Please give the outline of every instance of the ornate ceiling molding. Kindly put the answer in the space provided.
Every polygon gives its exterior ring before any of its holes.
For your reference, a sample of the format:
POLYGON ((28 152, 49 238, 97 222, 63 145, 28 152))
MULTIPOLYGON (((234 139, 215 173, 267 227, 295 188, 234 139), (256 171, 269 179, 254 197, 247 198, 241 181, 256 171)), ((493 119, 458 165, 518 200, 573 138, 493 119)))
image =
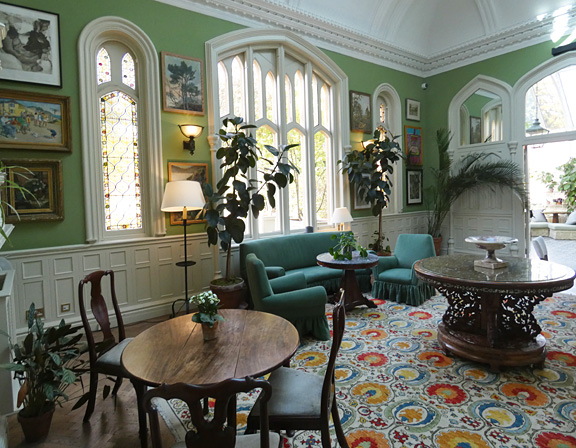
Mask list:
MULTIPOLYGON (((266 0, 156 0, 156 1, 251 27, 275 27, 295 32, 319 47, 419 76, 427 77, 535 44, 547 40, 552 30, 552 17, 547 17, 541 21, 533 20, 501 32, 492 34, 480 39, 473 40, 434 55, 423 55, 374 38, 330 21, 306 14, 292 6, 286 6, 266 0)), ((576 21, 576 7, 572 7, 568 14, 571 25, 576 21)), ((492 12, 484 11, 488 28, 492 27, 492 12)), ((290 4, 298 5, 298 1, 290 4)))

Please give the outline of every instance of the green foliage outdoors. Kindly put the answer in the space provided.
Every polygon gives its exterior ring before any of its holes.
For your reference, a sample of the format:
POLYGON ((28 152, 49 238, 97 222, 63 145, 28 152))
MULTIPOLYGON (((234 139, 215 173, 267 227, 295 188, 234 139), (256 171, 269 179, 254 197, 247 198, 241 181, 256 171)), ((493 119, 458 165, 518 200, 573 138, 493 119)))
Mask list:
POLYGON ((225 278, 231 280, 231 257, 232 241, 239 244, 243 241, 246 228, 245 220, 251 212, 256 219, 268 202, 273 209, 276 202, 276 192, 294 181, 294 173, 298 173, 297 167, 289 161, 287 155, 289 150, 297 145, 280 146, 278 149, 270 145, 264 145, 266 150, 274 157, 269 159, 262 156, 257 140, 250 135, 250 130, 257 126, 245 124, 242 117, 225 118, 218 134, 223 143, 215 155, 222 162, 220 166, 223 170, 223 176, 216 185, 216 192, 209 183, 204 185, 205 204, 204 211, 207 223, 208 245, 216 245, 220 240, 220 246, 227 254, 225 278), (258 166, 258 177, 251 179, 251 171, 258 166), (231 126, 232 132, 228 131, 231 126))
MULTIPOLYGON (((79 356, 85 351, 85 345, 79 343, 83 334, 77 334, 78 327, 74 328, 63 320, 55 327, 45 328, 42 320, 35 316, 35 307, 33 302, 28 311, 28 334, 21 343, 13 343, 10 339, 10 347, 12 351, 12 362, 0 364, 0 368, 6 369, 14 372, 14 377, 20 381, 21 386, 18 396, 18 406, 23 405, 22 415, 26 417, 38 416, 50 410, 53 406, 67 400, 66 388, 77 381, 82 373, 86 372, 85 363, 79 356)), ((0 330, 0 334, 9 337, 7 333, 0 330)))
POLYGON ((428 188, 426 193, 428 209, 428 233, 439 238, 442 224, 455 201, 466 192, 484 188, 498 189, 510 188, 522 201, 527 208, 527 193, 522 170, 516 163, 510 160, 494 159, 498 156, 493 153, 471 153, 464 157, 457 165, 453 166, 448 150, 452 135, 448 129, 437 129, 436 140, 439 153, 439 168, 433 171, 436 183, 428 188))
POLYGON ((353 256, 352 253, 354 251, 359 251, 359 256, 364 258, 368 256, 368 252, 365 248, 358 244, 353 233, 351 232, 346 232, 339 235, 334 235, 330 238, 338 241, 336 246, 329 248, 329 252, 335 260, 351 260, 353 256))
POLYGON ((570 213, 576 209, 576 158, 570 158, 566 163, 558 167, 561 171, 560 179, 558 183, 558 190, 565 193, 565 200, 564 204, 570 213))

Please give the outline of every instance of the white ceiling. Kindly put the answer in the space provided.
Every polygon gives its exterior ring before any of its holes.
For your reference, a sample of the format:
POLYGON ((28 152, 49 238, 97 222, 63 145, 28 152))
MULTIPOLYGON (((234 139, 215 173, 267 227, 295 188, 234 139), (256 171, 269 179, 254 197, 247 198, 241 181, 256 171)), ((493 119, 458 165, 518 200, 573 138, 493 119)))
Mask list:
POLYGON ((568 26, 574 29, 576 22, 576 0, 326 0, 156 0, 165 3, 254 27, 278 27, 292 30, 318 46, 425 77, 480 60, 548 40, 553 27, 554 12, 565 6, 564 17, 568 19, 568 26))

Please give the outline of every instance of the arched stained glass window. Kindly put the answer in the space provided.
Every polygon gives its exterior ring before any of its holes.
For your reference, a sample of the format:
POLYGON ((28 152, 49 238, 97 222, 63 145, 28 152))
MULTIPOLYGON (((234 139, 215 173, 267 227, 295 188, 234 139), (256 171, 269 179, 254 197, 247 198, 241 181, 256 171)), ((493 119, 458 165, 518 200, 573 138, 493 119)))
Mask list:
POLYGON ((99 51, 97 57, 97 81, 98 85, 111 81, 111 77, 110 58, 106 50, 103 46, 99 51))
POLYGON ((126 53, 122 59, 122 82, 126 85, 133 89, 137 88, 136 87, 136 83, 135 66, 134 60, 130 54, 131 53, 126 53))
POLYGON ((133 98, 120 91, 115 91, 104 95, 101 99, 101 134, 102 166, 104 178, 105 218, 107 231, 127 229, 140 229, 142 225, 141 199, 139 177, 138 130, 138 120, 137 105, 133 98))

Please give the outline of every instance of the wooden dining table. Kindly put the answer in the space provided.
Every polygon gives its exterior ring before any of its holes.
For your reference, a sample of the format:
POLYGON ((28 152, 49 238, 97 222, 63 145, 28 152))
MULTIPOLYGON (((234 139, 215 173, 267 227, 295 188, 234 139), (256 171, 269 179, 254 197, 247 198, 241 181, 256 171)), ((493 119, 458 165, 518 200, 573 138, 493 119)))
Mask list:
POLYGON ((139 334, 126 347, 122 355, 122 363, 136 389, 138 404, 140 441, 144 448, 147 444, 147 430, 146 415, 142 405, 142 400, 146 387, 183 382, 188 384, 203 385, 218 383, 230 378, 242 378, 248 376, 261 376, 283 365, 287 365, 299 346, 299 336, 295 327, 284 318, 264 312, 236 309, 223 309, 219 312, 225 319, 218 324, 218 335, 216 339, 204 341, 200 325, 191 320, 191 315, 185 315, 159 323, 139 334))

